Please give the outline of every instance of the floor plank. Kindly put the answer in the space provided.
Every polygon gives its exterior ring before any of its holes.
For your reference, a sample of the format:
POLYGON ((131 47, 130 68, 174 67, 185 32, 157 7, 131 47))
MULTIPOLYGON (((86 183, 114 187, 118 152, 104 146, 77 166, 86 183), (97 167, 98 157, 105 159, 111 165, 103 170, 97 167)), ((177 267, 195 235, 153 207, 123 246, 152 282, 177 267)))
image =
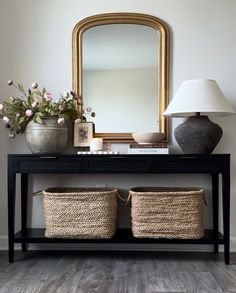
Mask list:
POLYGON ((13 264, 8 265, 7 270, 0 275, 0 293, 7 293, 11 292, 18 293, 28 293, 39 292, 41 288, 44 284, 53 270, 55 266, 58 261, 58 259, 52 256, 47 255, 47 257, 33 258, 27 258, 21 261, 18 261, 13 264))
POLYGON ((232 265, 224 265, 223 254, 203 253, 160 252, 158 253, 131 252, 109 253, 101 252, 97 253, 63 252, 31 252, 24 253, 16 252, 16 261, 12 264, 8 264, 7 252, 0 252, 0 293, 102 293, 190 293, 194 292, 198 293, 236 293, 236 254, 232 254, 232 265))
POLYGON ((62 257, 58 263, 54 268, 48 279, 46 281, 44 285, 39 292, 44 293, 64 292, 73 293, 77 292, 78 287, 79 283, 88 261, 89 256, 83 257, 65 256, 67 257, 62 257))

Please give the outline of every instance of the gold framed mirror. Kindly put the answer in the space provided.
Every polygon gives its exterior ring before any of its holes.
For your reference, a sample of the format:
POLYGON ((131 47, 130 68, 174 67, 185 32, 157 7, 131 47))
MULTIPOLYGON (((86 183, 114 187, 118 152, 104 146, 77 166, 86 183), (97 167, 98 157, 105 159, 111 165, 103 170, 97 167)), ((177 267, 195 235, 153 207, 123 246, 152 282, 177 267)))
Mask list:
POLYGON ((84 19, 75 25, 72 36, 72 66, 73 90, 77 91, 78 101, 82 100, 84 105, 91 106, 96 113, 95 122, 95 137, 100 137, 109 142, 132 142, 132 132, 162 132, 166 134, 165 141, 168 141, 168 118, 164 117, 163 113, 167 107, 169 90, 169 30, 165 22, 151 15, 135 13, 109 13, 91 16, 84 19), (124 80, 121 84, 122 76, 124 80))

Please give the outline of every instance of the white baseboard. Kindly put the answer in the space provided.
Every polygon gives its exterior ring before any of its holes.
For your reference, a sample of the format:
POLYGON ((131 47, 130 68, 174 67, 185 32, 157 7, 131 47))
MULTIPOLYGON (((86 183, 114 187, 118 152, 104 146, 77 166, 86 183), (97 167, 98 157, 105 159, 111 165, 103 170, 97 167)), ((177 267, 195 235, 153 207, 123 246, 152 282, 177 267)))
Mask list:
MULTIPOLYGON (((194 251, 209 252, 213 251, 213 245, 181 244, 101 244, 91 243, 87 244, 65 243, 54 243, 48 244, 29 244, 28 250, 89 250, 100 250, 98 251, 106 250, 113 251, 111 250, 130 251, 135 251, 133 250, 142 251, 181 251, 192 252, 194 251)), ((8 250, 8 237, 2 235, 0 238, 0 250, 8 250)), ((231 237, 230 244, 230 252, 236 252, 236 237, 231 237)), ((15 244, 15 250, 21 250, 21 245, 19 244, 15 244)), ((221 244, 218 249, 223 252, 223 247, 221 244)))
POLYGON ((232 252, 236 252, 236 237, 231 237, 230 242, 230 251, 232 252))

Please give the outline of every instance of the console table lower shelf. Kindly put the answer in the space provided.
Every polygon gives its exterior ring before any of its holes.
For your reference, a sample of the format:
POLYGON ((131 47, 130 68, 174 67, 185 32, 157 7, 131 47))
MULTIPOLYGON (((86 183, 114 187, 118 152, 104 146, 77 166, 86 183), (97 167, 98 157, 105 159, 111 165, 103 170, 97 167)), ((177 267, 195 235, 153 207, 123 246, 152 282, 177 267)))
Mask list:
POLYGON ((34 228, 34 229, 28 228, 23 234, 22 230, 15 234, 14 241, 16 243, 67 243, 102 243, 125 244, 159 244, 163 243, 168 244, 217 244, 224 244, 224 239, 222 234, 218 232, 217 238, 214 234, 212 230, 205 230, 204 237, 200 239, 168 239, 160 238, 156 239, 150 238, 134 238, 130 229, 118 229, 115 235, 110 239, 79 239, 57 238, 45 238, 45 229, 34 228))

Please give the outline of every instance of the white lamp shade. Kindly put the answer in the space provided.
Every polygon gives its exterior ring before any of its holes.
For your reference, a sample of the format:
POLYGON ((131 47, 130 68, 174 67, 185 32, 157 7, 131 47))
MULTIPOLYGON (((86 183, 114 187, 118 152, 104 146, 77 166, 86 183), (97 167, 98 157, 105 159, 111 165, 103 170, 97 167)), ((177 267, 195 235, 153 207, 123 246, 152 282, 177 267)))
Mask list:
POLYGON ((197 80, 192 80, 184 81, 174 96, 164 113, 165 116, 182 117, 190 116, 195 115, 198 113, 205 115, 224 116, 235 114, 235 111, 227 101, 223 93, 217 84, 215 80, 203 79, 199 79, 197 80))

